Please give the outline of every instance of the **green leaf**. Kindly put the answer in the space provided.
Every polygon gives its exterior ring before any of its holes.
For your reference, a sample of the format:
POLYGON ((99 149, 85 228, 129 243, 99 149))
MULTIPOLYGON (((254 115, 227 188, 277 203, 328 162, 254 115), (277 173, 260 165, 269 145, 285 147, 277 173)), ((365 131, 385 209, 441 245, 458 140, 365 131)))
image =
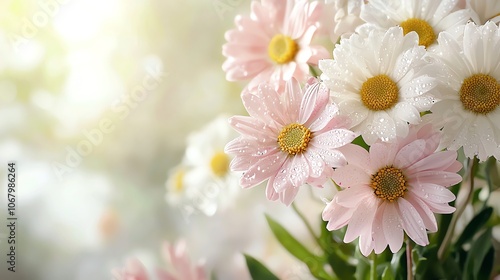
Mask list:
POLYGON ((491 276, 491 274, 495 257, 495 252, 494 247, 490 247, 490 249, 485 257, 479 272, 477 279, 489 279, 491 276))
POLYGON ((392 268, 394 273, 395 279, 405 279, 406 277, 406 270, 402 268, 405 267, 406 262, 405 249, 403 248, 396 253, 394 254, 393 255, 391 262, 391 266, 392 268))
POLYGON ((416 247, 412 251, 413 270, 412 272, 416 277, 417 279, 421 279, 421 277, 418 277, 424 275, 425 271, 427 270, 428 266, 429 263, 427 258, 422 255, 416 247))
POLYGON ((282 226, 266 214, 266 219, 274 235, 285 249, 298 259, 305 263, 308 267, 312 275, 319 279, 336 279, 327 273, 324 269, 324 265, 326 264, 324 259, 313 254, 298 241, 282 226))
POLYGON ((254 258, 248 255, 244 254, 244 255, 248 269, 253 280, 279 280, 279 278, 275 276, 272 272, 267 269, 264 265, 254 258))
POLYGON ((370 278, 370 263, 366 257, 361 254, 359 250, 355 250, 355 257, 358 261, 358 265, 357 265, 355 274, 355 278, 359 280, 369 280, 370 278))
MULTIPOLYGON (((492 237, 492 232, 490 227, 485 232, 478 237, 472 244, 471 249, 469 250, 465 265, 464 273, 463 274, 463 279, 478 279, 479 273, 484 260, 493 245, 491 241, 492 237)), ((488 272, 481 272, 484 273, 490 273, 488 272)))
POLYGON ((350 264, 339 256, 339 254, 337 250, 333 250, 329 252, 328 257, 328 261, 334 272, 339 278, 344 280, 344 279, 348 280, 355 279, 354 275, 356 271, 356 267, 350 264))
POLYGON ((390 265, 388 265, 384 270, 382 274, 382 280, 394 280, 395 278, 394 274, 390 265))
POLYGON ((362 137, 363 136, 359 136, 355 138, 352 142, 352 144, 356 144, 357 145, 364 148, 366 150, 370 149, 369 148, 369 145, 367 144, 366 143, 362 137))
POLYGON ((455 245, 458 248, 472 239, 477 232, 480 231, 490 218, 493 212, 493 208, 491 207, 487 207, 477 214, 466 227, 460 236, 455 245))

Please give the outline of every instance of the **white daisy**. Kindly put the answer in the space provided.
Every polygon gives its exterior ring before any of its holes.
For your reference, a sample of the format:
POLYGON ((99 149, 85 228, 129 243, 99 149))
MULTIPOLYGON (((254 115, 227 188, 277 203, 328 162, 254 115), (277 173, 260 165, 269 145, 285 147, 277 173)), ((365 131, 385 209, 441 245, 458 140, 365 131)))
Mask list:
POLYGON ((229 164, 232 158, 228 155, 224 153, 224 147, 227 142, 236 137, 236 133, 230 128, 226 116, 219 116, 200 130, 190 134, 187 141, 187 146, 184 158, 183 163, 172 171, 171 175, 167 181, 167 201, 172 204, 179 205, 188 212, 200 211, 209 216, 214 214, 218 208, 223 208, 230 205, 232 199, 239 189, 238 184, 239 174, 229 171, 229 164))
POLYGON ((457 10, 458 0, 407 0, 403 1, 391 0, 370 0, 367 5, 364 5, 360 17, 368 23, 383 29, 387 29, 394 26, 401 26, 404 31, 404 35, 414 30, 419 36, 419 44, 428 47, 434 44, 439 33, 443 31, 465 23, 471 18, 471 11, 463 9, 457 10))
POLYGON ((500 1, 496 0, 466 0, 466 7, 474 11, 477 16, 474 20, 479 24, 485 24, 489 20, 499 24, 500 20, 500 1))
POLYGON ((356 28, 361 24, 366 23, 360 18, 361 8, 364 4, 365 6, 364 0, 326 0, 327 4, 333 3, 335 12, 334 17, 334 28, 331 28, 331 36, 334 43, 340 36, 345 37, 354 33, 356 28))
POLYGON ((414 32, 404 36, 401 27, 394 27, 385 32, 373 30, 365 37, 355 34, 340 43, 333 52, 335 60, 321 60, 318 67, 323 71, 321 77, 326 85, 330 88, 334 102, 339 105, 341 114, 351 118, 353 131, 362 135, 367 144, 372 144, 379 138, 384 141, 391 141, 397 137, 405 137, 408 132, 408 123, 415 124, 420 123, 420 112, 428 110, 434 101, 433 95, 438 81, 434 78, 436 70, 431 63, 423 59, 426 52, 425 48, 418 45, 418 36, 414 32))
POLYGON ((500 160, 500 51, 500 29, 494 22, 489 22, 479 27, 473 23, 469 23, 462 28, 462 33, 457 36, 444 31, 438 38, 439 45, 431 55, 439 60, 444 64, 443 73, 447 80, 447 87, 440 97, 442 100, 436 103, 431 109, 432 113, 428 117, 434 123, 443 127, 443 133, 442 146, 451 149, 458 149, 463 146, 466 157, 473 158, 476 154, 481 161, 486 160, 490 155, 500 160))

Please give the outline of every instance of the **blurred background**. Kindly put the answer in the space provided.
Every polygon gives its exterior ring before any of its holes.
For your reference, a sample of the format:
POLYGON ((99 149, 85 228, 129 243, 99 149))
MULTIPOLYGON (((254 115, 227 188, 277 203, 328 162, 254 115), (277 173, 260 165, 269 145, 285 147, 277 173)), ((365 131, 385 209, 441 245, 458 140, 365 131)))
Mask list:
MULTIPOLYGON (((200 203, 193 199, 178 200, 173 192, 185 192, 182 182, 184 165, 194 165, 186 151, 205 147, 197 142, 207 133, 206 126, 213 120, 236 114, 245 114, 239 95, 244 84, 227 82, 221 67, 224 58, 221 53, 225 31, 234 27, 233 20, 238 13, 248 13, 250 3, 246 0, 103 0, 1 0, 0 5, 0 139, 1 178, 6 178, 7 162, 16 162, 17 173, 16 202, 16 274, 7 270, 6 186, 1 186, 0 279, 60 280, 73 279, 112 279, 112 270, 123 266, 128 258, 138 258, 150 272, 156 267, 169 267, 161 257, 161 243, 185 240, 192 260, 205 260, 207 271, 215 273, 219 279, 249 279, 241 252, 248 253, 263 261, 279 276, 289 279, 308 279, 307 269, 297 262, 280 247, 267 228, 264 213, 270 214, 307 244, 312 244, 305 228, 292 210, 280 204, 266 201, 263 186, 241 191, 233 179, 215 182, 221 192, 231 189, 224 201, 212 200, 208 210, 199 208, 200 203)), ((303 190, 299 195, 298 206, 306 211, 313 224, 318 224, 323 204, 317 196, 303 190)), ((226 140, 218 138, 219 144, 235 136, 225 131, 226 140)))

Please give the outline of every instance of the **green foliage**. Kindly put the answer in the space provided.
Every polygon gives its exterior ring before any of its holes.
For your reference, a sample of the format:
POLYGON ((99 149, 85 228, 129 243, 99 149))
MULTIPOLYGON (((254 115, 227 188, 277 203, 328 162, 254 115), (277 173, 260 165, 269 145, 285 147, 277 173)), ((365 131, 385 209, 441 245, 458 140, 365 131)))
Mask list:
POLYGON ((274 275, 270 270, 257 260, 254 258, 250 256, 245 254, 245 258, 248 269, 251 276, 253 280, 278 280, 279 278, 274 275))

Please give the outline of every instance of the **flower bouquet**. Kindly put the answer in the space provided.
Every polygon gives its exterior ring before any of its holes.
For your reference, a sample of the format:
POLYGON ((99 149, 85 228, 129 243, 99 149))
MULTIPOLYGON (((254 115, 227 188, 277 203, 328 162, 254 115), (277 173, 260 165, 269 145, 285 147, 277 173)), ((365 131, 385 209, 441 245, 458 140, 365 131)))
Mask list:
MULTIPOLYGON (((167 182, 167 202, 180 208, 185 219, 197 212, 212 218, 218 210, 228 208, 232 215, 222 215, 222 220, 196 221, 194 232, 208 238, 215 258, 223 259, 231 245, 243 243, 241 236, 265 236, 255 218, 231 207, 240 191, 245 198, 236 202, 243 208, 257 205, 249 193, 256 193, 292 212, 301 225, 258 213, 273 235, 272 241, 258 240, 275 253, 278 245, 303 264, 307 274, 281 273, 267 260, 246 251, 237 279, 271 280, 276 279, 491 279, 500 276, 500 206, 500 176, 497 161, 500 155, 500 0, 328 0, 324 2, 305 0, 252 0, 249 14, 235 16, 235 28, 226 32, 222 54, 227 58, 222 66, 227 80, 245 82, 240 98, 247 114, 243 116, 220 116, 201 130, 190 135, 183 162, 173 169, 167 182), (312 220, 295 201, 303 189, 310 191, 327 190, 329 194, 320 196, 322 210, 312 213, 318 219, 312 220), (237 238, 228 235, 228 225, 237 231, 237 238), (305 241, 299 227, 305 228, 310 240, 305 241)), ((174 244, 166 243, 162 250, 168 269, 156 269, 157 279, 177 280, 236 279, 219 274, 204 262, 192 262, 184 240, 174 244)), ((129 260, 124 268, 114 270, 115 279, 150 279, 145 265, 136 260, 129 260)))
MULTIPOLYGON (((267 217, 268 223, 278 242, 294 256, 305 264, 316 279, 490 279, 499 273, 498 244, 493 237, 500 220, 489 199, 500 186, 497 164, 500 152, 500 2, 492 0, 403 0, 338 0, 325 2, 301 0, 253 0, 250 15, 238 15, 235 20, 236 27, 226 32, 223 54, 227 58, 222 67, 228 81, 247 81, 240 97, 249 116, 234 116, 229 119, 230 125, 240 135, 225 145, 225 153, 233 157, 229 165, 231 172, 242 174, 238 184, 247 189, 264 183, 266 199, 287 204, 300 215, 321 250, 313 252, 276 220, 267 217), (336 193, 325 201, 321 228, 314 229, 293 203, 298 191, 304 188, 334 188, 336 193)), ((247 265, 253 279, 278 279, 265 265, 247 255, 247 265)))

